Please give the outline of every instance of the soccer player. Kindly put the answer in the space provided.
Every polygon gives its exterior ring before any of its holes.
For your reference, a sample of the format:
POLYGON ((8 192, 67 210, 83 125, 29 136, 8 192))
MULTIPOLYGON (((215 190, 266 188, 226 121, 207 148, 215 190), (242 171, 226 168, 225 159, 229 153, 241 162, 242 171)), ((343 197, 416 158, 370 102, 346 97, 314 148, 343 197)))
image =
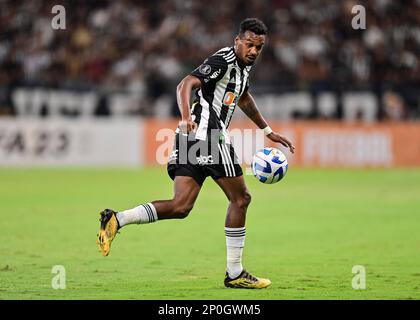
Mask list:
POLYGON ((209 57, 196 69, 182 80, 177 87, 177 100, 182 118, 176 131, 174 147, 167 166, 168 175, 174 180, 174 195, 172 199, 155 201, 140 205, 132 209, 116 212, 108 208, 101 212, 101 223, 98 238, 98 244, 103 257, 109 254, 111 244, 119 229, 129 224, 144 224, 166 219, 185 219, 191 211, 206 177, 211 176, 224 192, 229 201, 225 223, 225 230, 227 250, 227 265, 224 283, 226 287, 237 288, 264 288, 272 284, 270 280, 253 276, 242 267, 242 254, 245 242, 245 223, 247 210, 251 197, 244 181, 243 174, 227 131, 233 113, 237 105, 263 131, 269 139, 286 147, 293 153, 295 148, 287 138, 272 131, 259 111, 249 91, 249 74, 252 66, 262 51, 266 38, 267 28, 263 22, 255 18, 248 18, 241 22, 239 32, 234 41, 234 46, 221 49, 209 57), (193 90, 197 90, 194 102, 190 107, 190 97, 193 90))

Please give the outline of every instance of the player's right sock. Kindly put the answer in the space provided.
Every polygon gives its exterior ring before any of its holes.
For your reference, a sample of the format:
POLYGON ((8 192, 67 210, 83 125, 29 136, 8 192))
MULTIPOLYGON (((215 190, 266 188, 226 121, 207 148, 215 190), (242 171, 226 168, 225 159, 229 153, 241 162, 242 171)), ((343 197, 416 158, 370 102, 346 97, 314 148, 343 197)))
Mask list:
POLYGON ((146 204, 140 205, 132 209, 127 210, 119 212, 116 215, 117 219, 119 223, 120 227, 130 224, 141 224, 152 223, 158 220, 156 209, 151 202, 146 204))

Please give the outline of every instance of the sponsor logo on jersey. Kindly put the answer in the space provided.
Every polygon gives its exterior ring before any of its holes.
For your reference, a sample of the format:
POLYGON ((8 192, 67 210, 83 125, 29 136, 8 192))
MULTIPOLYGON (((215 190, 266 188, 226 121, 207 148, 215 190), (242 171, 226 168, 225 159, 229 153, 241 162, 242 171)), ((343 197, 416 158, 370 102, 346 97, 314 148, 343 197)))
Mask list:
POLYGON ((227 92, 225 95, 223 102, 224 105, 229 106, 232 104, 236 104, 238 99, 238 98, 235 94, 231 92, 227 92))
POLYGON ((205 156, 201 155, 201 156, 196 158, 199 165, 203 165, 212 164, 214 163, 212 156, 213 155, 205 156))
POLYGON ((218 77, 221 71, 221 69, 219 69, 213 73, 210 77, 212 79, 214 79, 218 77))
POLYGON ((173 150, 169 157, 169 161, 167 162, 175 161, 177 160, 178 154, 178 150, 173 150))

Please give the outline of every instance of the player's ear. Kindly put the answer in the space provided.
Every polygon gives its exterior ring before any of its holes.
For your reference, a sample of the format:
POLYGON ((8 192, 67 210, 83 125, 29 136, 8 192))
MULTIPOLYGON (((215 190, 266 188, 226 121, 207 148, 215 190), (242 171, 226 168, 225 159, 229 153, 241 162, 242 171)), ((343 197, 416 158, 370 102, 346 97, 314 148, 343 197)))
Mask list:
POLYGON ((238 35, 237 35, 234 40, 235 44, 235 47, 237 45, 240 40, 240 36, 238 35))

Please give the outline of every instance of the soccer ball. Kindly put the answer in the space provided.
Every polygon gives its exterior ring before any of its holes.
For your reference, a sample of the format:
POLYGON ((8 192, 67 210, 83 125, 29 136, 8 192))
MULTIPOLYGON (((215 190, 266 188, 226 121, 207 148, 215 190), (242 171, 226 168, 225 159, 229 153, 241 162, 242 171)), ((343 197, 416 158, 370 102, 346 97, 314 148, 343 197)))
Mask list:
POLYGON ((282 179, 285 175, 288 169, 288 162, 284 154, 278 149, 269 147, 264 148, 256 152, 253 158, 252 165, 252 170, 255 177, 261 182, 267 184, 271 184, 276 183, 282 179))

